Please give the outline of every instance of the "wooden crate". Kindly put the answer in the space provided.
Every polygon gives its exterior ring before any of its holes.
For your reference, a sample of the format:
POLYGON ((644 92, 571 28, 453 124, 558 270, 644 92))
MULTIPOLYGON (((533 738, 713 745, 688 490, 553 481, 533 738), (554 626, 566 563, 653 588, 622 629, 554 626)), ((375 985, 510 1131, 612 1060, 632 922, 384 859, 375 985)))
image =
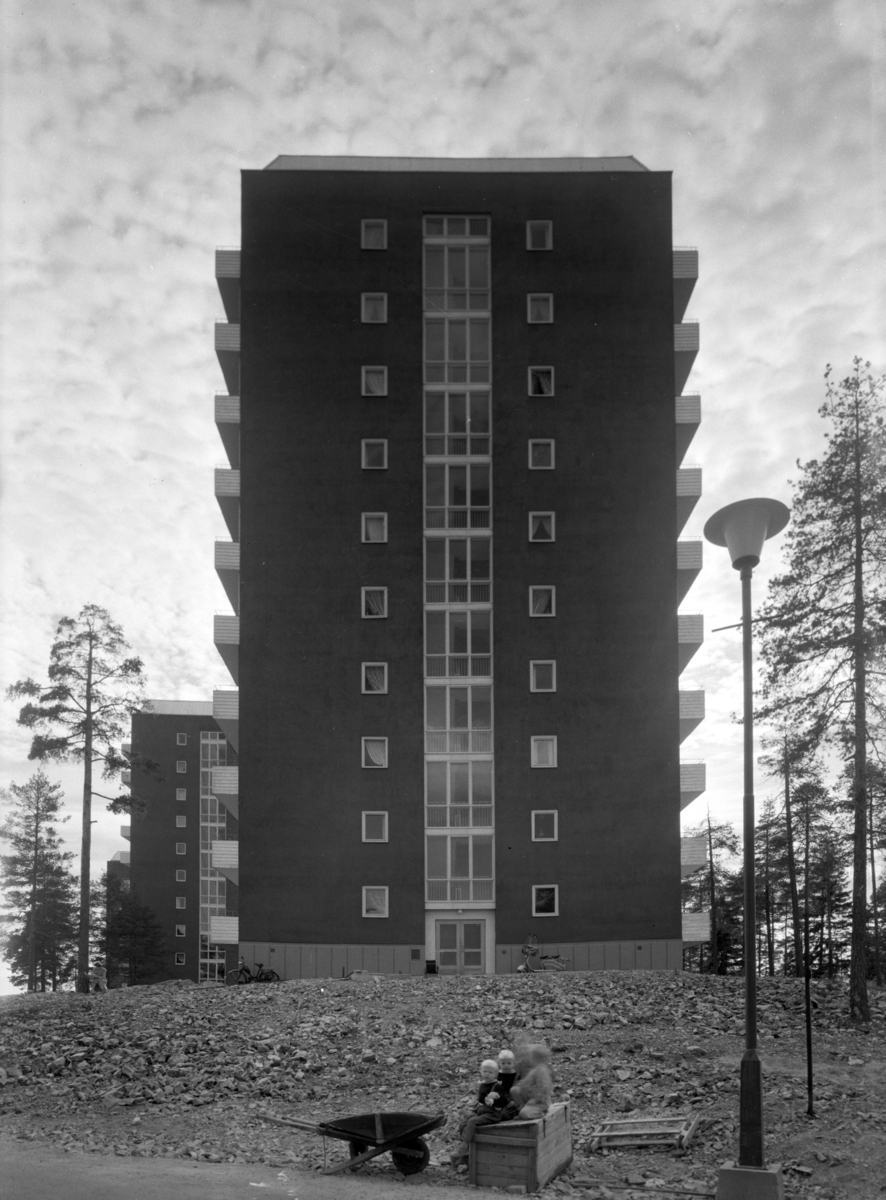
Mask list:
POLYGON ((553 1105, 545 1117, 528 1121, 508 1121, 478 1129, 470 1146, 469 1182, 475 1186, 498 1187, 524 1186, 527 1193, 536 1191, 567 1168, 572 1160, 572 1145, 570 1107, 565 1102, 553 1105))

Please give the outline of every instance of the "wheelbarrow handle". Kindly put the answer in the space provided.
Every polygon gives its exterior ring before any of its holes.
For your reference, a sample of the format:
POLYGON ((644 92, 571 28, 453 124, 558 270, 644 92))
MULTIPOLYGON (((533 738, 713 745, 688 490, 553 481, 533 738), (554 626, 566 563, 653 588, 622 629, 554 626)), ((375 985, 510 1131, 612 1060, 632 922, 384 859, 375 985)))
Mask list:
POLYGON ((285 1126, 292 1127, 320 1135, 327 1133, 323 1126, 313 1123, 293 1118, 285 1119, 267 1114, 263 1114, 262 1119, 285 1126))

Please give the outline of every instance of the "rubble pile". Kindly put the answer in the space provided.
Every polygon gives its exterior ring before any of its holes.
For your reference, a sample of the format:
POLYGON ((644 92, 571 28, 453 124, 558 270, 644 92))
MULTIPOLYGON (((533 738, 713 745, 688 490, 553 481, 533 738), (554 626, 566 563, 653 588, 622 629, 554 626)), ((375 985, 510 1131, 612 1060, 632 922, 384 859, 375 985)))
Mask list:
MULTIPOLYGON (((472 1102, 480 1060, 522 1040, 545 1040, 551 1047, 557 1100, 571 1099, 576 1156, 571 1170, 544 1191, 587 1196, 626 1195, 626 1183, 648 1194, 670 1182, 701 1193, 714 1191, 717 1166, 736 1152, 738 1111, 738 1063, 743 1047, 743 987, 741 978, 632 972, 474 977, 368 977, 221 988, 172 983, 89 996, 69 994, 10 997, 0 1004, 0 1115, 5 1129, 25 1138, 44 1138, 72 1151, 267 1163, 313 1169, 346 1153, 343 1144, 270 1124, 264 1114, 315 1120, 374 1110, 445 1112, 448 1125, 428 1136, 433 1161, 420 1180, 465 1182, 447 1163, 459 1121, 472 1102), (703 1113, 702 1130, 687 1151, 636 1150, 589 1153, 593 1126, 606 1117, 683 1115, 703 1113)), ((814 983, 816 1122, 807 1119, 803 982, 766 978, 759 980, 759 1032, 764 1071, 767 1156, 785 1162, 788 1195, 873 1197, 886 1173, 886 1054, 886 996, 872 991, 874 1018, 869 1031, 849 1025, 843 988, 814 983)), ((389 1155, 362 1169, 395 1172, 389 1155)))

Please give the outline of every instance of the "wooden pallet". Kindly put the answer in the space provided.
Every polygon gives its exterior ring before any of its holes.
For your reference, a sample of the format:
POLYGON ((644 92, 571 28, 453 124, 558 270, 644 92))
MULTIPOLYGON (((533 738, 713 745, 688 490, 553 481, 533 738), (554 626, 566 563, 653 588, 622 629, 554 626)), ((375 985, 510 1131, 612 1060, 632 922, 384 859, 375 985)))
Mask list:
POLYGON ((607 1119, 593 1129, 589 1146, 591 1151, 632 1146, 666 1146, 670 1148, 683 1149, 688 1145, 696 1131, 701 1119, 700 1113, 687 1116, 676 1116, 660 1118, 607 1119))

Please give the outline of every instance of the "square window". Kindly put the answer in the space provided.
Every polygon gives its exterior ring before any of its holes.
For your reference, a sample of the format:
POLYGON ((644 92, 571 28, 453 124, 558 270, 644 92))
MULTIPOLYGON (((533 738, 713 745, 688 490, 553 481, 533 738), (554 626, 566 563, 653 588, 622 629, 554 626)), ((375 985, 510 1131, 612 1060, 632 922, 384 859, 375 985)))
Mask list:
POLYGON ((362 396, 388 396, 388 371, 386 366, 362 366, 361 371, 362 396))
POLYGON ((362 541, 366 543, 372 542, 383 543, 388 541, 387 513, 361 513, 362 541))
POLYGON ((361 248, 369 250, 387 250, 387 221, 383 219, 362 219, 361 224, 361 248))
POLYGON ((181 802, 185 802, 187 798, 187 792, 186 788, 176 788, 176 801, 181 802))
POLYGON ((552 249, 553 241, 553 224, 551 220, 531 220, 526 222, 526 249, 533 251, 543 251, 552 249))
POLYGON ((533 917, 554 916, 559 916, 559 906, 558 885, 532 885, 532 913, 533 917))
POLYGON ((388 465, 387 457, 388 443, 386 439, 363 439, 361 443, 361 464, 363 470, 386 470, 388 465))
POLYGON ((388 842, 388 813, 384 811, 362 811, 362 841, 367 842, 388 842))
POLYGON ((384 662, 363 662, 362 667, 362 692, 366 694, 383 694, 388 692, 388 664, 384 662))
POLYGON ((548 586, 531 586, 529 590, 529 611, 531 617, 555 617, 556 588, 548 586))
POLYGON ((388 738, 362 738, 362 767, 375 769, 386 768, 388 764, 388 738))
POLYGON ((537 660, 530 662, 530 691, 535 692, 556 692, 556 660, 537 660))
POLYGON ((186 826, 187 819, 185 815, 177 815, 175 819, 176 827, 181 828, 187 827, 186 826))
POLYGON ((187 745, 187 733, 177 733, 176 738, 176 745, 187 745))
POLYGON ((362 615, 364 619, 386 618, 388 614, 388 589, 377 587, 363 587, 361 591, 362 615))
POLYGON ((388 918, 388 887, 372 886, 364 886, 362 890, 362 916, 367 917, 388 918))
POLYGON ((177 842, 175 848, 176 855, 186 855, 186 842, 177 842))
POLYGON ((531 767, 536 768, 557 768, 557 736, 546 736, 531 736, 531 767))
POLYGON ((528 293, 527 298, 527 323, 553 323, 553 293, 528 293))
POLYGON ((550 366, 538 366, 528 368, 528 395, 533 396, 554 396, 554 368, 550 366))
POLYGON ((177 924, 175 927, 175 937, 186 937, 186 926, 182 924, 177 924))
POLYGON ((551 512, 530 512, 529 517, 529 542, 555 542, 555 514, 551 512))
POLYGON ((175 905, 176 909, 186 909, 186 896, 176 896, 175 901, 175 905))
POLYGON ((176 760, 176 773, 186 773, 187 768, 187 764, 186 760, 176 760))
POLYGON ((387 323, 387 293, 361 293, 361 322, 366 323, 387 323))
POLYGON ((558 841, 558 810, 532 810, 532 841, 558 841))
POLYGON ((182 869, 177 869, 175 873, 175 878, 176 882, 186 882, 187 875, 186 870, 182 869))
POLYGON ((553 470, 555 465, 555 441, 551 439, 535 439, 528 442, 529 459, 529 469, 536 470, 553 470))
POLYGON ((185 965, 186 957, 184 952, 175 952, 175 966, 181 966, 185 965))

